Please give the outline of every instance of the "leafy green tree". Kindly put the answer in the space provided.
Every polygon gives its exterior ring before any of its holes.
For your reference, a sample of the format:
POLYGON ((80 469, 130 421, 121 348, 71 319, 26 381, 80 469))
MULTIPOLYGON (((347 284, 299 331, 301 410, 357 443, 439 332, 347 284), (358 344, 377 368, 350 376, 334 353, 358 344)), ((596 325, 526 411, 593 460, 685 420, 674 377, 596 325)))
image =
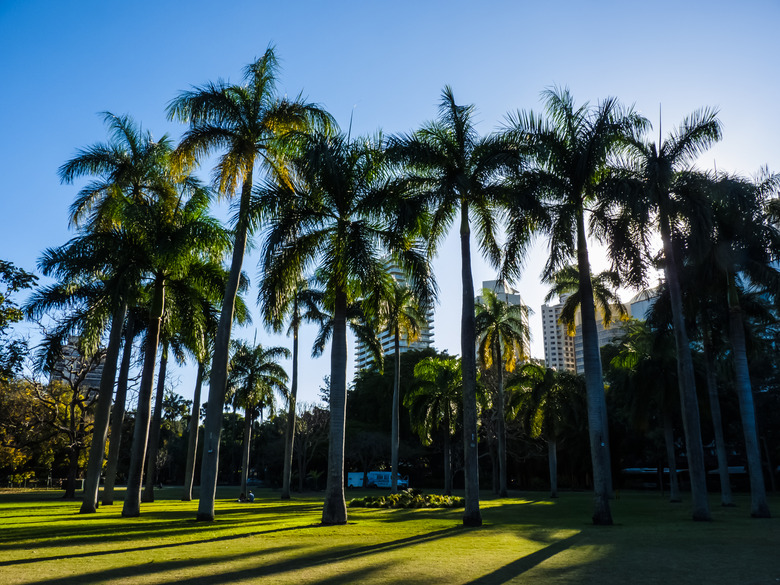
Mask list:
POLYGON ((484 288, 476 307, 475 327, 479 359, 485 369, 495 368, 497 383, 497 406, 499 477, 499 495, 505 498, 507 494, 506 445, 504 373, 514 371, 517 361, 529 358, 530 331, 527 325, 528 307, 520 305, 512 305, 502 299, 492 290, 484 288))
MULTIPOLYGON (((426 273, 427 259, 416 249, 414 237, 398 229, 397 219, 387 207, 396 200, 387 196, 383 153, 378 142, 368 139, 351 141, 343 135, 314 134, 301 136, 299 143, 300 153, 291 161, 290 172, 297 180, 291 184, 281 180, 267 187, 264 197, 270 201, 283 202, 271 220, 264 253, 263 272, 267 283, 272 289, 266 298, 281 299, 301 275, 316 267, 318 280, 324 290, 325 306, 332 310, 330 393, 329 397, 331 430, 326 495, 322 518, 323 524, 342 524, 348 521, 344 493, 344 432, 345 428, 347 349, 346 332, 349 308, 358 299, 366 296, 387 277, 381 258, 389 254, 401 269, 407 269, 412 277, 426 273)), ((410 285, 424 292, 427 283, 413 280, 410 285)))
MULTIPOLYGON (((580 280, 579 291, 581 298, 584 368, 588 400, 588 417, 595 495, 594 524, 612 525, 612 517, 609 503, 611 484, 608 428, 591 275, 586 216, 601 193, 607 163, 627 137, 645 126, 645 120, 633 111, 624 109, 615 98, 605 99, 594 107, 586 103, 576 108, 568 89, 553 88, 543 92, 547 118, 523 112, 510 116, 508 132, 518 143, 528 158, 523 180, 526 189, 536 192, 548 204, 549 222, 545 227, 550 237, 548 261, 544 270, 544 278, 549 279, 558 270, 576 258, 580 280)), ((605 217, 591 214, 591 232, 607 240, 612 259, 629 265, 628 275, 642 273, 639 253, 632 247, 622 245, 628 239, 625 233, 605 221, 605 217)))
POLYGON ((477 375, 475 348, 476 343, 473 278, 471 268, 471 231, 473 222, 481 252, 497 267, 501 261, 501 250, 496 240, 500 204, 506 200, 511 189, 504 178, 518 163, 516 151, 496 137, 480 137, 476 131, 473 105, 464 106, 456 104, 452 89, 446 86, 442 93, 438 118, 411 135, 397 137, 391 141, 391 154, 406 167, 408 184, 426 201, 431 211, 431 222, 427 234, 430 255, 434 254, 458 216, 461 248, 462 302, 461 327, 461 345, 463 376, 464 451, 466 483, 466 500, 463 523, 468 526, 480 526, 482 522, 479 506, 476 381, 477 375))
POLYGON ((534 438, 543 437, 548 446, 548 459, 551 497, 556 498, 558 494, 557 486, 558 470, 557 459, 558 441, 562 438, 569 427, 577 427, 577 421, 585 416, 586 408, 584 381, 581 376, 568 372, 547 368, 532 362, 522 365, 517 374, 511 378, 508 388, 511 392, 510 411, 520 417, 527 432, 534 438))
POLYGON ((0 260, 0 313, 0 383, 7 383, 19 370, 26 351, 26 344, 24 340, 10 336, 7 330, 11 325, 23 319, 23 312, 11 298, 16 292, 34 287, 38 277, 4 260, 0 260))
POLYGON ((205 425, 205 438, 198 519, 213 521, 223 406, 226 392, 230 340, 236 294, 238 290, 245 248, 258 219, 253 211, 252 198, 255 168, 259 166, 266 172, 271 170, 285 178, 283 162, 290 134, 315 127, 328 128, 331 124, 331 117, 319 108, 300 99, 290 100, 277 94, 278 63, 273 47, 269 47, 262 56, 244 69, 244 85, 235 85, 224 82, 210 83, 179 94, 168 106, 168 116, 190 124, 178 148, 184 164, 222 150, 215 172, 216 187, 221 196, 232 198, 241 183, 240 195, 235 220, 234 243, 228 282, 225 288, 219 326, 216 337, 210 377, 209 399, 205 425))
POLYGON ((231 358, 228 380, 228 394, 235 406, 243 409, 245 419, 241 473, 241 493, 247 494, 247 485, 251 440, 251 431, 255 416, 266 407, 274 405, 274 390, 287 398, 288 376, 277 360, 290 357, 290 351, 282 347, 264 348, 260 343, 252 346, 245 342, 236 340, 233 344, 233 354, 231 358))
POLYGON ((451 438, 458 412, 458 406, 462 401, 462 369, 459 358, 445 355, 440 357, 428 357, 422 360, 415 366, 414 372, 416 388, 404 398, 405 405, 409 410, 413 429, 417 432, 423 444, 430 445, 437 430, 441 430, 443 438, 444 464, 444 488, 447 495, 452 494, 452 473, 451 438))

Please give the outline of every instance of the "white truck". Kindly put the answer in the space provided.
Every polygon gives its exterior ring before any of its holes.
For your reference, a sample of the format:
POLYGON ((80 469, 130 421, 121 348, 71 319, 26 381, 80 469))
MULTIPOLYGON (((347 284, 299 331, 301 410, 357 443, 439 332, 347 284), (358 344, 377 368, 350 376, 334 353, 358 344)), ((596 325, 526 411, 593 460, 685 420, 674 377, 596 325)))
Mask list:
MULTIPOLYGON (((391 471, 370 471, 367 476, 367 487, 386 488, 390 488, 392 484, 391 471)), ((363 480, 364 474, 361 472, 349 472, 347 475, 347 487, 363 487, 363 480)), ((408 476, 398 476, 397 487, 403 489, 408 488, 409 483, 408 476)))

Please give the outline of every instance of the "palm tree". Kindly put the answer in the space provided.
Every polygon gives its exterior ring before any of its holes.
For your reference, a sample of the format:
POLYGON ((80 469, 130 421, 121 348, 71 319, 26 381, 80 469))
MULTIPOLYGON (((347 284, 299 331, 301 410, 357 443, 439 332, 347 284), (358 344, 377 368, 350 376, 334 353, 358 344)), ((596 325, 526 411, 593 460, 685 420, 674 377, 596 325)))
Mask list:
POLYGON ((266 287, 261 282, 261 289, 257 299, 262 308, 265 324, 276 332, 282 331, 284 320, 289 316, 290 321, 287 332, 288 336, 292 335, 293 340, 292 361, 292 374, 288 402, 285 442, 285 447, 282 490, 281 499, 290 499, 290 486, 292 467, 293 450, 295 439, 297 395, 298 383, 299 331, 301 325, 305 322, 320 322, 323 316, 319 306, 322 299, 321 291, 311 289, 305 280, 300 278, 293 289, 287 291, 284 297, 279 299, 280 305, 273 305, 273 299, 266 299, 266 295, 273 291, 273 287, 266 287))
POLYGON ((385 292, 378 288, 380 296, 377 319, 380 328, 392 334, 394 357, 394 367, 391 434, 391 492, 397 494, 399 437, 401 358, 401 350, 400 346, 402 337, 408 346, 418 339, 423 328, 427 322, 424 312, 411 289, 394 278, 389 288, 385 292))
POLYGON ((657 223, 663 244, 663 266, 670 297, 674 332, 678 357, 678 378, 692 491, 693 519, 705 521, 711 520, 706 490, 706 479, 693 362, 683 309, 679 272, 681 265, 673 241, 681 209, 685 209, 687 217, 707 223, 706 207, 702 204, 710 181, 690 169, 695 158, 721 137, 721 127, 715 110, 704 109, 695 112, 666 138, 657 144, 636 138, 631 140, 631 175, 635 182, 623 184, 621 206, 631 208, 638 237, 643 237, 646 230, 657 223))
POLYGON ((526 360, 529 354, 530 332, 527 324, 528 308, 522 305, 513 305, 499 298, 497 293, 487 288, 483 288, 481 297, 479 297, 476 306, 475 330, 477 337, 478 356, 485 369, 495 367, 497 383, 498 454, 499 460, 499 495, 505 498, 507 494, 506 446, 505 416, 504 373, 513 371, 518 360, 526 360))
POLYGON ((508 390, 512 390, 510 410, 522 417, 524 426, 533 438, 544 437, 548 447, 548 458, 551 498, 557 498, 557 445, 565 430, 579 419, 586 410, 583 378, 570 372, 547 368, 532 362, 523 364, 518 372, 509 382, 508 390))
POLYGON ((168 117, 191 124, 177 149, 185 164, 194 159, 224 149, 215 171, 215 181, 218 193, 231 199, 242 182, 235 224, 235 237, 228 282, 225 288, 219 326, 216 337, 210 377, 210 386, 205 428, 200 500, 197 517, 201 520, 213 521, 222 416, 226 392, 230 340, 235 302, 247 240, 258 218, 251 213, 255 166, 259 165, 266 171, 272 170, 285 178, 283 162, 288 135, 314 126, 328 128, 332 122, 330 116, 319 108, 300 99, 290 100, 278 96, 276 88, 278 64, 273 47, 269 47, 262 56, 244 69, 244 85, 234 85, 223 82, 213 83, 182 93, 168 104, 168 117))
POLYGON ((245 419, 241 476, 241 493, 247 494, 247 485, 251 440, 251 430, 257 410, 261 413, 264 407, 274 405, 274 390, 287 397, 287 388, 288 376, 277 360, 290 357, 290 351, 280 346, 265 348, 260 344, 250 345, 243 341, 236 340, 232 342, 233 354, 231 358, 228 380, 228 396, 232 398, 233 406, 244 409, 245 419))
MULTIPOLYGON (((594 523, 604 525, 613 524, 609 501, 611 489, 608 428, 588 249, 586 222, 586 214, 599 194, 608 160, 616 151, 626 136, 644 126, 645 120, 632 111, 622 108, 615 98, 609 98, 592 107, 587 103, 577 108, 568 89, 553 88, 543 92, 547 119, 523 111, 509 117, 509 132, 530 159, 523 176, 526 189, 533 190, 548 202, 549 222, 546 228, 550 236, 550 255, 544 271, 545 280, 576 257, 580 280, 584 364, 588 403, 588 418, 595 496, 594 523)), ((613 259, 633 260, 629 275, 639 270, 636 265, 637 257, 629 247, 610 245, 613 259)), ((612 234, 599 216, 591 215, 591 232, 605 237, 612 234)))
POLYGON ((323 524, 344 524, 347 520, 344 492, 344 432, 345 428, 347 348, 346 333, 348 308, 357 299, 366 296, 387 276, 381 258, 389 254, 401 269, 406 269, 412 278, 410 285, 424 294, 428 284, 418 279, 418 275, 426 274, 427 262, 424 254, 416 249, 414 237, 393 229, 395 218, 388 217, 387 202, 394 199, 387 197, 383 157, 379 141, 367 139, 351 141, 342 135, 313 134, 301 136, 299 143, 300 153, 290 163, 291 173, 297 180, 292 184, 282 180, 266 186, 264 198, 270 202, 282 202, 270 220, 269 233, 264 249, 263 270, 269 291, 267 297, 275 305, 280 304, 291 284, 316 266, 318 279, 324 290, 325 306, 332 308, 330 396, 330 436, 326 495, 322 518, 323 524))
POLYGON ((462 290, 461 345, 463 376, 464 453, 466 482, 466 499, 463 523, 468 526, 480 526, 482 522, 479 506, 476 381, 474 290, 471 266, 471 229, 474 222, 481 251, 495 267, 501 263, 501 250, 495 238, 500 203, 507 199, 511 190, 504 178, 518 163, 516 149, 508 148, 506 142, 495 137, 479 137, 475 128, 473 105, 457 105, 451 87, 444 87, 439 108, 439 117, 411 135, 398 137, 391 141, 391 155, 406 166, 409 185, 423 197, 432 211, 431 225, 428 231, 429 252, 432 256, 459 214, 460 229, 462 290))
POLYGON ((735 376, 735 387, 739 401, 751 487, 751 516, 762 518, 770 517, 763 475, 745 338, 744 312, 740 300, 740 282, 760 287, 775 295, 780 285, 780 271, 775 268, 780 248, 780 230, 767 218, 767 203, 780 185, 780 176, 768 174, 754 182, 740 177, 722 176, 717 179, 714 207, 715 229, 712 237, 706 240, 713 245, 716 265, 725 277, 727 306, 729 311, 729 337, 732 347, 735 376))
POLYGON ((424 358, 414 368, 415 389, 405 396, 404 403, 410 413, 412 427, 418 434, 424 445, 432 444, 435 431, 441 430, 443 437, 444 467, 444 488, 447 495, 452 495, 451 436, 454 430, 453 426, 457 418, 458 404, 462 402, 462 371, 459 358, 444 355, 444 356, 424 358))

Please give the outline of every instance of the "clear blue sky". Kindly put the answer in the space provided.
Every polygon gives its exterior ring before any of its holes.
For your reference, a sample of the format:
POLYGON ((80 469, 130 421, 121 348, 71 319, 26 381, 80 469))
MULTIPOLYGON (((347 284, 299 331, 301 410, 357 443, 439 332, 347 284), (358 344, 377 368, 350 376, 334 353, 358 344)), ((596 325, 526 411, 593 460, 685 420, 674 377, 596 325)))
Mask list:
MULTIPOLYGON (((179 91, 218 78, 240 81, 242 67, 274 43, 283 65, 281 85, 290 96, 300 93, 329 109, 345 128, 354 114, 353 134, 411 131, 434 116, 443 85, 452 85, 458 102, 476 104, 482 133, 493 131, 509 111, 540 108, 539 92, 553 85, 569 86, 578 103, 616 96, 651 118, 657 134, 659 104, 663 104, 663 128, 672 128, 685 115, 702 106, 719 107, 725 139, 701 159, 701 166, 751 174, 763 165, 780 172, 778 72, 780 5, 776 0, 733 2, 720 1, 594 2, 405 2, 266 2, 244 0, 223 3, 138 0, 134 2, 5 0, 0 3, 0 233, 0 257, 32 270, 42 249, 68 241, 67 209, 79 186, 59 185, 56 169, 80 148, 107 138, 98 112, 128 113, 157 136, 167 133, 177 139, 183 128, 165 120, 164 107, 179 91)), ((457 245, 452 237, 435 266, 443 297, 436 313, 436 347, 459 353, 460 290, 457 245)), ((533 354, 542 358, 540 307, 545 291, 537 281, 546 254, 543 241, 535 248, 522 280, 515 285, 535 312, 533 354)), ((322 358, 303 367, 302 399, 312 401, 330 360, 322 358)), ((475 283, 494 278, 493 270, 477 259, 473 260, 475 283)), ((191 367, 180 370, 177 392, 191 397, 191 367)), ((286 337, 268 338, 261 330, 257 337, 270 344, 288 344, 286 337)), ((256 259, 248 258, 244 268, 256 278, 256 259)), ((254 328, 238 332, 251 340, 254 328)))

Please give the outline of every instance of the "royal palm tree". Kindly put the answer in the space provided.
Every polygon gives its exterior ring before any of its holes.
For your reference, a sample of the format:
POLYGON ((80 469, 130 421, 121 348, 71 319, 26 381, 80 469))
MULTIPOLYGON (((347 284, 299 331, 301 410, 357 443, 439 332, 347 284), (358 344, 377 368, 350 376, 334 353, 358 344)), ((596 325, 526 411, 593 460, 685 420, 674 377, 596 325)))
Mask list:
POLYGON ((495 368, 497 383, 497 407, 499 475, 499 495, 505 498, 507 494, 506 446, 506 435, 505 426, 506 418, 504 384, 504 373, 514 371, 517 362, 529 358, 530 332, 527 324, 528 308, 522 305, 513 305, 499 297, 496 292, 484 287, 476 305, 475 329, 477 337, 477 351, 480 361, 485 369, 495 368))
MULTIPOLYGON (((525 153, 529 161, 522 178, 525 188, 535 192, 548 203, 549 223, 545 226, 550 236, 549 257, 543 273, 546 279, 575 258, 580 278, 579 289, 581 300, 584 367, 588 401, 588 418, 595 496, 594 523, 604 525, 613 524, 609 501, 611 489, 608 429, 588 247, 587 215, 600 193, 607 163, 625 138, 645 125, 644 119, 633 111, 625 109, 613 98, 605 99, 592 108, 587 102, 577 108, 568 89, 553 88, 543 92, 547 117, 540 117, 531 112, 520 112, 509 117, 507 132, 525 153)), ((638 273, 638 255, 632 248, 616 245, 614 239, 608 246, 613 259, 629 263, 628 276, 638 273)), ((598 215, 591 215, 591 233, 606 237, 614 234, 598 215)), ((510 230, 510 244, 514 233, 510 230)), ((519 236, 526 237, 522 229, 519 236)))
POLYGON ((250 345, 244 341, 234 340, 232 344, 232 354, 228 379, 228 397, 234 406, 244 410, 244 429, 241 477, 241 493, 246 494, 249 465, 252 426, 257 412, 268 406, 273 406, 275 391, 287 398, 288 376, 277 360, 290 357, 290 351, 282 347, 271 347, 265 348, 260 344, 250 345))
POLYGON ((577 426, 577 421, 585 416, 586 410, 583 378, 570 372, 547 368, 532 362, 522 365, 516 375, 511 378, 507 389, 511 391, 510 407, 509 411, 522 419, 524 426, 532 438, 543 437, 547 444, 551 498, 557 498, 557 450, 558 442, 568 427, 577 426))
POLYGON ((387 204, 395 200, 388 196, 383 153, 377 140, 363 139, 352 141, 342 135, 332 136, 320 133, 301 136, 298 144, 300 152, 290 163, 293 184, 281 179, 265 188, 264 198, 270 202, 282 202, 271 218, 264 251, 263 274, 270 289, 267 297, 273 305, 280 304, 291 284, 317 267, 318 282, 323 288, 326 306, 332 313, 330 395, 330 435, 327 483, 322 519, 323 524, 344 524, 347 520, 344 492, 344 432, 345 428, 347 348, 346 335, 348 307, 358 299, 365 297, 387 277, 382 258, 389 254, 395 263, 411 275, 410 285, 423 296, 429 287, 418 275, 427 274, 427 258, 415 247, 415 235, 403 234, 398 228, 397 217, 389 214, 387 204))
POLYGON ((458 357, 444 356, 424 358, 416 365, 414 371, 415 387, 404 399, 405 406, 409 409, 412 427, 417 433, 424 445, 431 445, 436 431, 440 430, 443 437, 444 471, 444 490, 447 495, 452 495, 452 472, 451 439, 460 404, 462 403, 462 369, 458 357))
POLYGON ((693 519, 707 521, 711 519, 706 490, 706 479, 693 362, 688 334, 686 328, 679 274, 682 259, 678 257, 673 241, 679 226, 680 217, 684 216, 697 222, 709 223, 705 201, 709 183, 708 178, 690 169, 695 159, 721 137, 721 126, 715 110, 704 109, 695 112, 687 118, 663 140, 659 137, 658 144, 637 138, 631 140, 629 175, 634 181, 623 182, 619 202, 633 217, 634 235, 642 238, 649 228, 658 225, 663 245, 663 267, 670 298, 674 332, 678 357, 678 376, 692 494, 693 519))
POLYGON ((331 125, 331 117, 319 108, 300 99, 290 100, 277 94, 278 62, 273 48, 269 47, 262 56, 244 69, 244 85, 235 85, 224 82, 210 83, 183 93, 169 103, 168 118, 178 119, 190 125, 177 149, 183 163, 223 150, 215 171, 215 185, 220 196, 232 198, 241 183, 239 200, 235 220, 234 245, 228 282, 225 288, 219 326, 216 337, 210 377, 210 386, 205 428, 200 500, 197 517, 201 520, 213 520, 222 417, 226 391, 230 340, 236 294, 238 290, 244 254, 248 239, 259 218, 252 213, 252 192, 256 166, 267 172, 272 169, 282 180, 286 181, 283 162, 289 135, 315 126, 326 128, 331 125))
MULTIPOLYGON (((391 139, 390 153, 406 167, 408 184, 428 202, 432 215, 430 227, 427 232, 430 255, 434 254, 458 216, 461 248, 462 305, 461 322, 461 345, 463 376, 464 453, 466 484, 466 500, 463 523, 468 526, 481 526, 482 520, 479 505, 476 381, 474 290, 471 266, 471 229, 475 227, 480 250, 495 267, 501 264, 501 249, 496 240, 500 206, 508 197, 511 190, 504 176, 518 167, 517 150, 507 146, 506 142, 496 137, 480 137, 475 129, 474 105, 457 105, 451 87, 444 87, 439 108, 439 118, 412 134, 391 139)), ((519 245, 514 248, 519 253, 523 246, 519 245)))

